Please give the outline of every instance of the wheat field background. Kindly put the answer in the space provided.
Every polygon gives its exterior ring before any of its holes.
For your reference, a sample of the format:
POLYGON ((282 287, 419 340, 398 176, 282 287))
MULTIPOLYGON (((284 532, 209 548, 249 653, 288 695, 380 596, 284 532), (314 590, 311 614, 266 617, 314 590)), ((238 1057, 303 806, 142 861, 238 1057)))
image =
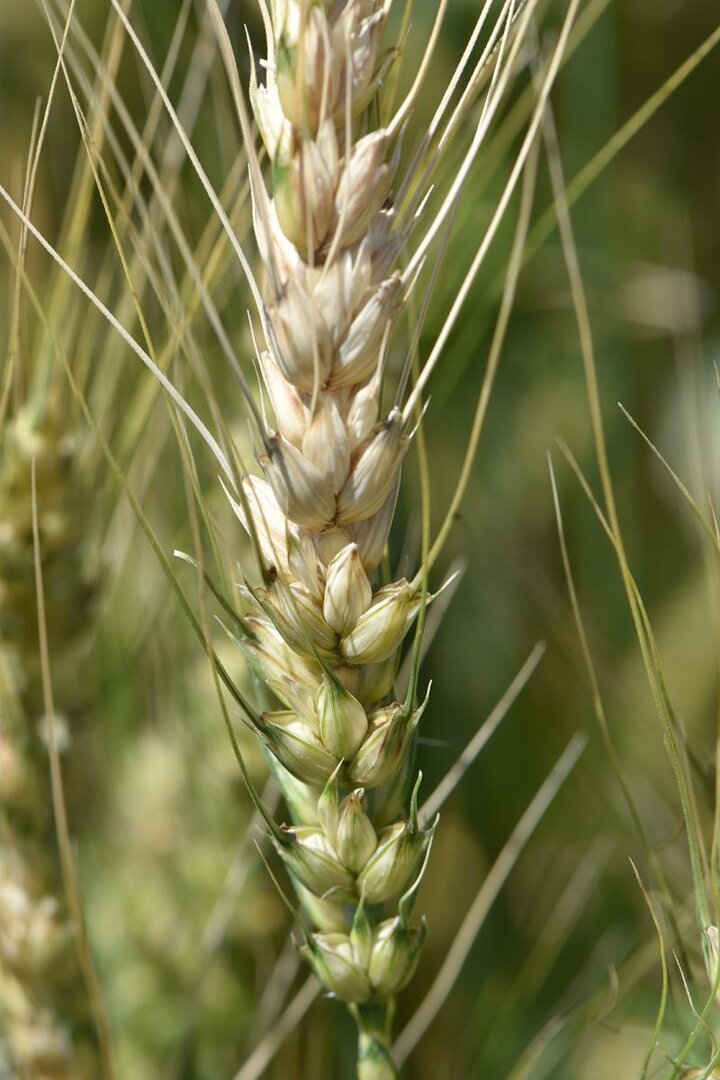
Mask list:
MULTIPOLYGON (((674 1076, 672 1061, 695 1022, 679 971, 701 985, 701 941, 692 921, 693 883, 679 798, 612 548, 557 440, 567 445, 597 492, 599 484, 580 349, 563 253, 552 218, 553 195, 545 164, 541 164, 527 254, 485 430, 464 503, 439 567, 441 574, 461 559, 465 572, 426 658, 434 690, 417 754, 430 793, 531 655, 537 667, 445 808, 421 895, 430 930, 417 976, 397 1004, 399 1032, 424 1000, 495 860, 567 743, 578 732, 588 737, 582 756, 511 868, 446 999, 402 1073, 413 1080, 518 1077, 588 1080, 639 1077, 662 993, 660 950, 649 907, 630 860, 653 898, 658 888, 597 724, 562 561, 548 463, 552 454, 570 562, 610 730, 655 852, 666 873, 683 941, 666 940, 671 986, 662 1035, 648 1076, 674 1076)), ((252 843, 242 844, 253 813, 227 739, 206 661, 127 502, 104 465, 79 523, 92 539, 103 585, 88 649, 73 677, 87 703, 75 738, 78 764, 64 775, 89 935, 107 1005, 119 1075, 123 1080, 346 1077, 352 1074, 353 1028, 337 1004, 319 997, 283 1040, 264 1071, 239 1073, 307 978, 286 947, 290 919, 252 843)), ((599 173, 571 209, 592 324, 609 457, 630 564, 654 628, 703 823, 713 822, 718 711, 718 600, 707 545, 674 481, 618 407, 620 401, 707 509, 707 496, 720 497, 720 410, 715 367, 720 361, 720 49, 715 48, 599 173)), ((568 185, 714 29, 719 15, 713 0, 614 0, 598 5, 592 28, 561 71, 551 102, 568 185)), ((144 373, 127 349, 114 345, 85 300, 72 292, 62 311, 47 308, 94 378, 99 420, 166 552, 193 549, 186 509, 189 481, 160 395, 127 445, 144 373)), ((493 326, 512 229, 508 221, 471 293, 432 385, 426 431, 435 520, 461 465, 493 326)), ((57 55, 40 4, 0 1, 0 180, 19 200, 37 101, 45 102, 57 55)), ((492 212, 518 137, 512 126, 478 163, 428 315, 420 350, 432 342, 492 212)), ((31 215, 44 234, 57 243, 83 148, 67 90, 61 81, 52 106, 31 215)), ((212 67, 192 140, 213 181, 220 187, 237 164, 240 141, 221 69, 212 67)), ((131 19, 161 68, 179 17, 188 19, 168 93, 178 100, 202 2, 132 0, 131 19)), ((452 0, 425 90, 403 140, 412 147, 469 35, 479 5, 452 0)), ((251 373, 246 291, 230 257, 211 287, 227 331, 251 373)), ((95 196, 74 255, 91 285, 114 258, 103 208, 95 196)), ((114 76, 118 94, 140 126, 153 105, 152 85, 126 42, 114 76)), ((241 440, 247 425, 228 370, 210 335, 197 332, 206 368, 241 440)), ((210 213, 197 181, 184 166, 173 199, 187 235, 199 243, 210 213)), ((243 23, 254 42, 262 39, 261 15, 250 0, 231 3, 228 25, 244 77, 248 73, 243 23)), ((416 550, 419 477, 410 461, 394 532, 416 550)), ((110 0, 78 0, 76 20, 99 49, 111 13, 110 0)), ((435 7, 419 0, 406 46, 404 81, 415 71, 435 7)), ((57 271, 32 240, 27 274, 41 296, 50 296, 57 271)), ((10 327, 14 269, 0 256, 0 328, 10 327)), ((200 455, 198 482, 228 530, 212 465, 200 455)), ((685 1064, 706 1067, 718 1028, 713 1018, 685 1064)), ((22 348, 31 354, 40 332, 28 302, 21 316, 22 348)), ((552 43, 565 4, 547 4, 540 31, 552 43)), ((200 396, 175 357, 170 368, 193 402, 200 396)), ((265 784, 262 759, 248 739, 246 750, 259 785, 265 784)), ((243 666, 230 640, 217 645, 229 665, 243 666)), ((6 206, 0 216, 16 245, 18 224, 6 206)), ((147 317, 159 328, 166 316, 151 297, 147 317)), ((108 165, 108 189, 120 190, 119 172, 108 165)), ((235 220, 247 232, 250 213, 240 206, 235 220)), ((109 290, 112 308, 123 299, 119 284, 109 290)), ((144 175, 139 189, 151 199, 153 182, 144 175)), ((119 131, 119 149, 132 154, 130 139, 119 131)))

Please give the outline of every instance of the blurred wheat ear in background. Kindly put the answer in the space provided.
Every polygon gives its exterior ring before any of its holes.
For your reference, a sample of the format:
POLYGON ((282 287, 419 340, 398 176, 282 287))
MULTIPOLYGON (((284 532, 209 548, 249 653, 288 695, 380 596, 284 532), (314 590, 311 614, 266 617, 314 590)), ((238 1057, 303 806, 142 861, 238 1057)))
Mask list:
MULTIPOLYGON (((26 334, 25 313, 39 303, 26 276, 28 233, 22 227, 15 250, 3 225, 3 242, 14 266, 0 409, 0 501, 2 520, 0 547, 0 826, 2 841, 0 849, 0 1011, 8 1043, 0 1058, 11 1075, 89 1078, 112 1073, 107 1016, 87 939, 70 835, 91 807, 93 742, 88 736, 93 704, 89 681, 84 678, 102 581, 87 507, 101 475, 98 456, 72 409, 64 373, 57 362, 54 319, 63 311, 63 348, 72 347, 79 370, 82 364, 74 295, 65 276, 56 277, 46 320, 34 320, 34 329, 26 334), (72 778, 71 804, 67 806, 62 777, 72 778)), ((65 223, 65 239, 74 253, 87 222, 93 189, 90 171, 81 162, 74 188, 75 201, 65 223)), ((50 101, 44 111, 37 110, 26 162, 23 198, 26 211, 31 211, 50 112, 50 101)))
POLYGON ((717 340, 719 226, 701 207, 720 162, 705 120, 718 88, 716 15, 703 0, 689 9, 602 0, 437 0, 273 0, 245 5, 224 0, 41 0, 0 11, 2 145, 0 316, 8 335, 0 383, 0 1072, 30 1080, 113 1077, 130 1080, 495 1077, 595 1080, 609 1076, 711 1078, 717 1071, 717 569, 717 410, 707 359, 717 340), (700 523, 701 549, 684 518, 700 523))

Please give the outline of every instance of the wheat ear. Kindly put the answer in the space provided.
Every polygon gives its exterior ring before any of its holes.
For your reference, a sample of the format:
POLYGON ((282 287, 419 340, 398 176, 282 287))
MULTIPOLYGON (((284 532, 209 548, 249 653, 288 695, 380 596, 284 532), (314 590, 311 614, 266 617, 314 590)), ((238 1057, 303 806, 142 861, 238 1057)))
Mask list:
POLYGON ((28 403, 7 423, 3 434, 0 491, 3 525, 0 537, 0 842, 0 1008, 17 1066, 31 1077, 90 1078, 100 1075, 100 1060, 92 1010, 78 956, 74 921, 66 906, 49 789, 47 732, 43 730, 37 607, 30 472, 34 465, 40 509, 37 524, 43 550, 46 622, 62 677, 64 707, 72 709, 67 687, 78 683, 80 655, 97 581, 82 554, 84 491, 78 441, 66 435, 51 407, 28 403))
POLYGON ((252 180, 256 229, 267 281, 264 321, 268 348, 257 358, 277 427, 265 431, 260 462, 265 478, 247 476, 236 509, 260 551, 264 582, 247 590, 254 608, 246 648, 284 708, 260 715, 255 727, 272 755, 294 822, 274 831, 275 846, 290 872, 313 928, 300 948, 327 991, 349 1005, 359 1026, 358 1075, 364 1080, 396 1076, 389 1049, 392 1001, 414 973, 425 934, 424 924, 409 924, 414 895, 435 826, 419 822, 410 751, 424 705, 415 700, 415 678, 405 701, 391 700, 403 640, 428 599, 422 581, 378 581, 397 499, 401 466, 412 435, 398 407, 381 416, 383 368, 389 330, 401 307, 406 286, 394 265, 402 242, 389 196, 397 163, 397 144, 391 129, 372 127, 372 103, 393 55, 380 49, 389 4, 373 0, 312 4, 275 2, 268 25, 267 79, 261 86, 252 75, 251 103, 274 170, 271 200, 256 169, 252 180))
MULTIPOLYGON (((20 313, 24 299, 39 303, 24 263, 29 234, 23 226, 18 252, 13 250, 6 230, 0 226, 0 240, 17 272, 0 414, 0 1017, 9 1047, 0 1057, 12 1075, 59 1080, 87 1080, 112 1074, 104 1010, 85 935, 68 836, 59 754, 66 758, 78 712, 87 702, 84 666, 99 584, 98 567, 86 544, 87 510, 93 475, 87 445, 68 410, 63 385, 50 366, 48 340, 39 335, 25 354, 20 333, 20 313), (47 652, 53 654, 55 694, 61 713, 54 715, 47 652)), ((57 63, 42 116, 38 112, 31 142, 23 204, 29 214, 60 67, 57 63)), ((64 279, 58 279, 49 297, 50 316, 39 325, 61 324, 66 332, 73 322, 64 279)), ((82 235, 89 200, 88 171, 67 214, 82 235)), ((96 147, 103 145, 100 131, 94 131, 96 147)), ((64 46, 73 5, 62 38, 64 46)))

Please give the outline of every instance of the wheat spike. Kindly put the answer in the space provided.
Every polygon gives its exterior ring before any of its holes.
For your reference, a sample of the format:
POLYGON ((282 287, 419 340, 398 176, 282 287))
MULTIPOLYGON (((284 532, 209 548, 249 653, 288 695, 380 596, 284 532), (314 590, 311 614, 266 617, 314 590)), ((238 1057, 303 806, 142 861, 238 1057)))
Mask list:
POLYGON ((14 1057, 28 1076, 89 1079, 98 1075, 99 1057, 93 1017, 78 960, 73 922, 64 900, 49 788, 47 733, 43 727, 30 476, 34 462, 44 569, 47 631, 56 650, 64 710, 78 707, 78 673, 98 579, 83 554, 83 510, 87 497, 77 440, 65 433, 55 410, 27 404, 5 426, 0 474, 0 503, 3 518, 0 552, 0 835, 0 1004, 14 1057))
POLYGON ((312 4, 291 2, 272 5, 264 86, 252 75, 250 98, 272 167, 272 199, 255 172, 253 187, 256 232, 268 283, 263 313, 268 348, 257 359, 276 424, 265 431, 259 461, 264 477, 247 476, 235 511, 258 545, 264 582, 247 593, 256 610, 246 648, 284 708, 262 714, 255 724, 272 757, 294 819, 275 833, 275 846, 298 886, 300 900, 314 927, 300 949, 327 990, 350 1006, 360 1026, 358 1076, 372 1080, 396 1075, 389 1050, 391 1001, 414 974, 425 934, 424 923, 410 925, 412 902, 435 826, 419 822, 416 783, 411 786, 410 747, 425 703, 391 700, 403 640, 429 598, 421 581, 382 581, 378 572, 394 515, 402 463, 413 433, 397 407, 381 412, 385 350, 391 327, 402 306, 407 284, 395 265, 402 241, 390 195, 398 161, 397 140, 389 128, 373 128, 371 105, 394 54, 380 47, 389 5, 374 0, 312 4))

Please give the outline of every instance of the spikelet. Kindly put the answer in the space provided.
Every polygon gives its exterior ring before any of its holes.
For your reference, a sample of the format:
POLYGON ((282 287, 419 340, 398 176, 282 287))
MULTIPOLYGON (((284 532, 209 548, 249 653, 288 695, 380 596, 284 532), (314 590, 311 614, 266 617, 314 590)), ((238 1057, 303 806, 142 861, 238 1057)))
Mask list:
POLYGON ((64 711, 77 707, 83 642, 97 583, 82 553, 85 492, 78 462, 78 446, 49 415, 39 416, 28 407, 20 410, 4 431, 0 464, 0 841, 0 1006, 20 1075, 57 1080, 91 1080, 100 1074, 97 1044, 77 956, 72 923, 66 909, 56 847, 49 788, 48 756, 42 718, 32 522, 31 461, 35 462, 40 540, 43 562, 48 637, 58 666, 58 703, 64 711))

